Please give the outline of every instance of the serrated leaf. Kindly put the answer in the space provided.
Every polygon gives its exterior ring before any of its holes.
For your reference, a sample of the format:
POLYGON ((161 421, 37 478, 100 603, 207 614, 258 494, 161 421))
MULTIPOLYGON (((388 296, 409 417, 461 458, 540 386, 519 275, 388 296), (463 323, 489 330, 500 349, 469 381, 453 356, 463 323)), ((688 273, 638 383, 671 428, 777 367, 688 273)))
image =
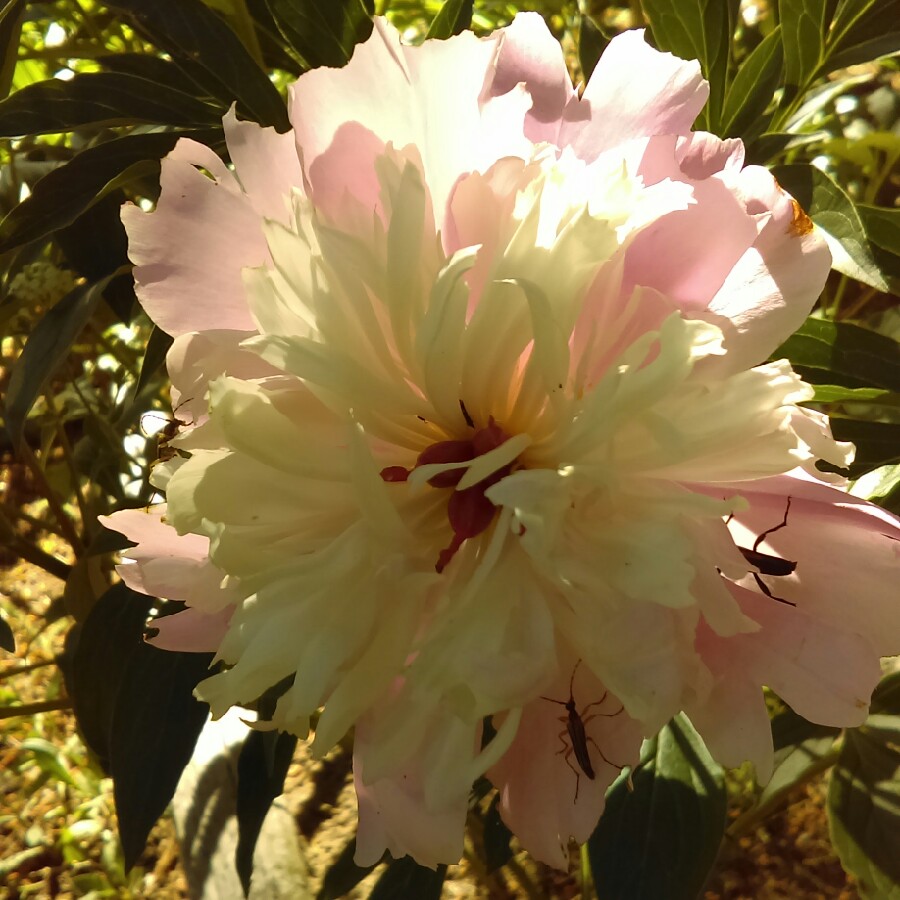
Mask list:
POLYGON ((371 33, 373 25, 369 14, 361 0, 267 0, 267 4, 278 27, 288 44, 304 61, 309 68, 322 66, 341 67, 348 61, 356 44, 365 41, 371 33))
POLYGON ((784 65, 783 45, 778 25, 749 55, 738 69, 726 95, 719 133, 721 137, 743 137, 761 118, 772 101, 776 90, 781 84, 784 65))
POLYGON ((624 779, 618 779, 608 794, 606 808, 598 826, 588 842, 588 851, 599 900, 635 900, 639 898, 664 897, 668 900, 695 900, 716 857, 725 827, 726 796, 722 769, 712 760, 701 739, 684 714, 679 714, 657 737, 645 744, 641 765, 632 773, 634 791, 629 794, 624 779))
POLYGON ((24 135, 62 132, 88 125, 119 125, 140 122, 187 126, 212 125, 221 120, 221 111, 181 92, 136 76, 114 73, 77 74, 68 81, 52 79, 25 87, 0 103, 0 136, 11 137, 24 135))
MULTIPOLYGON (((888 716, 881 712, 861 727, 847 731, 845 743, 831 777, 828 796, 829 825, 833 842, 843 865, 857 879, 861 895, 872 900, 889 900, 900 897, 900 747, 895 740, 900 721, 896 712, 888 716)), ((884 697, 896 693, 896 683, 891 683, 882 693, 879 705, 884 706, 884 697)))
POLYGON ((235 858, 236 867, 245 895, 249 894, 255 848, 265 818, 272 803, 283 791, 284 782, 297 742, 296 736, 282 732, 251 731, 245 740, 238 759, 237 772, 236 814, 238 826, 238 839, 235 858))
POLYGON ((877 388, 886 391, 900 392, 900 343, 885 335, 848 323, 809 318, 792 336, 773 353, 772 358, 787 358, 806 381, 818 385, 836 385, 848 388, 877 388))
POLYGON ((710 84, 710 94, 707 106, 707 127, 714 131, 718 131, 725 92, 729 57, 737 14, 737 3, 712 0, 642 0, 641 6, 650 24, 654 40, 658 47, 684 59, 700 61, 703 74, 710 84))
POLYGON ((189 761, 198 737, 208 715, 208 706, 194 699, 193 691, 199 681, 208 675, 212 654, 188 653, 161 650, 142 642, 134 651, 125 670, 117 695, 111 730, 110 757, 115 802, 126 871, 134 865, 144 848, 148 834, 172 798, 182 771, 189 761))
POLYGON ((363 867, 357 866, 354 861, 356 849, 356 840, 355 838, 344 847, 338 857, 325 873, 321 887, 315 900, 337 900, 344 897, 372 871, 377 867, 375 865, 363 867))
POLYGON ((785 74, 785 84, 798 88, 807 84, 816 74, 823 60, 824 54, 824 39, 827 23, 827 0, 779 0, 779 17, 784 48, 785 74))
POLYGON ((68 355, 70 347, 90 318, 107 284, 120 273, 116 272, 93 284, 78 286, 56 303, 35 326, 21 354, 12 367, 5 399, 6 427, 14 447, 21 443, 25 421, 29 412, 44 386, 68 355))
POLYGON ((64 671, 78 726, 85 741, 97 757, 105 771, 109 771, 111 728, 119 687, 132 654, 141 643, 144 624, 153 602, 151 597, 131 590, 120 582, 99 598, 82 624, 70 630, 66 644, 66 653, 72 663, 64 671))
POLYGON ((397 860, 392 860, 373 888, 368 900, 409 900, 414 897, 418 900, 439 900, 446 875, 447 865, 439 865, 436 870, 417 865, 411 857, 407 856, 397 860))
POLYGON ((106 194, 126 184, 135 177, 158 171, 158 160, 169 152, 180 137, 185 136, 214 146, 222 139, 222 130, 190 130, 127 135, 88 148, 75 155, 68 163, 51 171, 35 184, 31 196, 13 208, 0 223, 0 254, 45 236, 69 224, 106 194))
POLYGON ((875 261, 860 218, 851 199, 827 174, 812 165, 776 165, 771 171, 780 184, 795 197, 815 224, 820 228, 832 254, 832 268, 881 291, 888 291, 888 286, 875 261))
POLYGON ((132 15, 138 29, 146 34, 160 49, 165 51, 212 95, 227 105, 236 101, 241 118, 251 119, 262 125, 273 126, 282 132, 290 129, 286 106, 275 86, 228 24, 199 0, 116 0, 107 5, 132 15))
POLYGON ((15 653, 15 638, 11 627, 2 614, 0 612, 0 648, 10 653, 15 653))
POLYGON ((432 21, 426 34, 426 39, 446 39, 463 31, 471 26, 473 7, 473 0, 446 0, 432 21))

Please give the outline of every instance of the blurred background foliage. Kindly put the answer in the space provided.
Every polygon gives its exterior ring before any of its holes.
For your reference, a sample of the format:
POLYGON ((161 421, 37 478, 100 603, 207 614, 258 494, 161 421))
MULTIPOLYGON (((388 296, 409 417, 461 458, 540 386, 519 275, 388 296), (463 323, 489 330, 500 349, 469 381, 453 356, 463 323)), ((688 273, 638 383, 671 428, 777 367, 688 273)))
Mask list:
MULTIPOLYGON (((626 28, 647 27, 651 42, 684 58, 698 58, 713 89, 697 127, 745 141, 749 161, 770 167, 823 231, 834 255, 834 269, 813 316, 780 350, 817 390, 813 405, 832 415, 836 437, 857 442, 852 491, 900 513, 900 171, 900 0, 550 0, 515 3, 492 0, 77 0, 0 0, 0 510, 0 883, 11 896, 183 896, 170 822, 153 823, 167 802, 200 724, 172 737, 171 764, 149 769, 137 745, 110 755, 110 728, 125 717, 140 736, 166 725, 158 685, 170 675, 146 655, 141 634, 146 606, 124 621, 110 601, 114 559, 122 538, 97 526, 97 515, 152 502, 148 473, 178 415, 169 407, 163 361, 170 339, 151 324, 136 303, 119 208, 127 200, 150 210, 158 195, 159 161, 183 135, 205 142, 226 158, 220 118, 235 101, 240 116, 286 130, 285 87, 309 67, 343 64, 371 28, 370 14, 387 15, 409 42, 449 36, 466 27, 485 34, 527 9, 541 13, 562 45, 575 82, 585 80, 610 37, 626 28), (116 793, 124 856, 113 816, 113 783, 116 793), (136 775, 144 794, 127 794, 136 775)), ((422 873, 401 861, 376 872, 381 897, 438 896, 445 876, 455 880, 465 896, 593 896, 592 867, 601 897, 696 897, 740 897, 748 842, 831 770, 825 805, 832 837, 853 889, 829 856, 808 885, 798 880, 791 844, 767 834, 782 895, 900 897, 899 691, 895 675, 885 678, 868 725, 847 734, 810 726, 771 697, 779 765, 773 783, 761 791, 746 771, 721 773, 684 719, 647 746, 638 789, 626 804, 621 781, 613 787, 606 816, 571 878, 557 878, 526 862, 503 826, 486 784, 473 797, 466 865, 458 872, 422 873), (698 827, 686 844, 672 839, 681 807, 660 788, 677 784, 691 788, 698 827), (669 860, 684 886, 654 885, 646 854, 669 860), (705 798, 695 790, 700 774, 716 787, 705 798)), ((339 852, 318 875, 322 896, 340 896, 368 874, 339 852)), ((187 667, 170 689, 187 698, 197 674, 187 667)), ((744 885, 747 897, 779 896, 744 885)), ((274 773, 279 788, 289 766, 274 773)))

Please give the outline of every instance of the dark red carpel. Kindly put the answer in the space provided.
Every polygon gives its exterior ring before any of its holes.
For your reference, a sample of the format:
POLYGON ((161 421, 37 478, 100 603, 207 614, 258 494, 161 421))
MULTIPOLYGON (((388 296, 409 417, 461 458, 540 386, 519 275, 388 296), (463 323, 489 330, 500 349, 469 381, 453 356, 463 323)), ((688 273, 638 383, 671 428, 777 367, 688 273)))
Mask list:
MULTIPOLYGON (((511 472, 514 464, 510 463, 479 482, 461 491, 454 491, 448 502, 448 519, 454 534, 452 541, 439 555, 435 568, 440 574, 465 541, 482 533, 490 526, 496 511, 494 504, 485 496, 485 491, 511 472)), ((441 441, 431 445, 418 455, 414 469, 425 465, 467 462, 495 449, 510 438, 490 416, 488 426, 475 432, 471 439, 441 441)), ((468 470, 464 467, 440 473, 429 479, 428 484, 437 488, 455 488, 468 470)), ((400 466, 388 466, 379 473, 386 482, 405 482, 412 471, 400 466)))

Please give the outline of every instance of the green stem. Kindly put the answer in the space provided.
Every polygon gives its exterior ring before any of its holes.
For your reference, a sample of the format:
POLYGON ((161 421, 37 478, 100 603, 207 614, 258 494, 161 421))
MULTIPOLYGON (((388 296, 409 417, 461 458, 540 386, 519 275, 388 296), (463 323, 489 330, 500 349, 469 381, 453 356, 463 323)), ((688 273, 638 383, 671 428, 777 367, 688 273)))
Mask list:
POLYGON ((0 673, 0 682, 28 672, 52 665, 58 665, 60 659, 55 658, 30 664, 14 667, 0 673))
POLYGON ((28 542, 19 536, 4 512, 0 509, 0 534, 8 547, 21 558, 62 580, 67 578, 71 568, 67 563, 44 551, 39 547, 28 542))
POLYGON ((63 535, 71 546, 74 554, 78 557, 83 553, 84 547, 71 518, 65 510, 56 493, 50 485, 40 464, 32 450, 26 443, 21 446, 21 457, 31 472, 39 486, 42 495, 52 512, 63 535))
POLYGON ((29 716, 44 712, 56 710, 68 710, 72 709, 72 701, 67 697, 52 700, 40 701, 26 704, 22 704, 18 706, 0 707, 0 720, 23 716, 29 716))

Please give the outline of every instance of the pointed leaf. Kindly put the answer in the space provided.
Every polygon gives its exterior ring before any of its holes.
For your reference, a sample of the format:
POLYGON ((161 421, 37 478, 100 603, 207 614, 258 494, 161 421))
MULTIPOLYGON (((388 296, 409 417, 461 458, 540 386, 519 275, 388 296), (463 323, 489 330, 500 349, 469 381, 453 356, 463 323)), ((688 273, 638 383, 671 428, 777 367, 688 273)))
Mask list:
POLYGON ((77 723, 86 744, 96 755, 105 771, 109 770, 110 748, 112 724, 119 688, 132 655, 143 642, 143 629, 154 598, 131 590, 122 582, 111 588, 97 600, 83 624, 72 629, 67 637, 66 652, 72 663, 65 671, 68 691, 72 700, 77 723))
POLYGON ((354 861, 356 850, 356 840, 355 838, 344 847, 338 857, 325 874, 316 900, 337 900, 346 896, 372 871, 376 868, 376 865, 361 867, 356 865, 354 861))
POLYGON ((838 385, 851 388, 879 388, 887 391, 900 392, 900 343, 885 335, 848 323, 809 318, 792 336, 773 353, 772 359, 787 358, 804 379, 813 384, 838 385))
POLYGON ((6 650, 10 653, 15 653, 15 638, 11 627, 2 614, 0 612, 0 649, 6 650))
POLYGON ((827 24, 826 13, 828 4, 827 0, 779 0, 779 18, 784 49, 785 71, 785 81, 787 85, 796 89, 807 84, 820 68, 824 54, 824 38, 827 24))
POLYGON ((17 62, 17 49, 21 34, 24 18, 25 4, 24 0, 9 0, 0 10, 0 98, 5 98, 10 91, 17 62))
POLYGON ((718 131, 725 92, 729 57, 736 21, 738 4, 728 0, 642 0, 641 6, 650 24, 654 39, 658 47, 684 59, 699 59, 704 77, 710 82, 710 94, 707 106, 707 128, 718 131))
POLYGON ((849 467, 849 477, 856 478, 867 472, 882 466, 900 464, 900 424, 841 417, 832 415, 830 419, 832 433, 837 440, 852 442, 856 448, 854 460, 849 467))
POLYGON ((832 70, 850 65, 869 61, 900 50, 900 0, 843 0, 837 7, 828 36, 827 44, 828 68, 832 70))
POLYGON ((91 316, 106 286, 120 272, 115 272, 95 284, 77 286, 51 308, 34 328, 21 354, 12 368, 5 399, 6 427, 14 446, 20 444, 27 415, 48 380, 68 356, 71 346, 91 316))
POLYGON ((845 743, 831 778, 828 797, 828 809, 832 839, 845 868, 856 877, 862 897, 874 900, 893 900, 900 897, 900 749, 897 738, 900 727, 900 681, 896 673, 882 683, 873 698, 873 714, 862 727, 847 732, 845 743))
POLYGON ((212 95, 228 105, 236 101, 242 118, 248 118, 262 125, 273 126, 282 132, 289 130, 290 125, 285 104, 275 86, 228 24, 199 0, 117 0, 106 4, 130 14, 139 30, 145 33, 159 49, 164 50, 212 95))
POLYGON ((463 31, 471 26, 473 7, 473 0, 445 0, 443 5, 431 23, 426 35, 426 39, 446 39, 463 31))
POLYGON ((242 746, 237 765, 237 781, 236 814, 238 826, 238 839, 235 862, 245 895, 249 894, 255 848, 265 818, 272 803, 283 791, 284 782, 297 742, 296 736, 282 732, 251 731, 242 746))
POLYGON ((695 900, 716 857, 725 827, 726 796, 722 769, 714 762, 686 716, 680 714, 651 741, 646 742, 640 766, 632 773, 634 792, 628 793, 625 778, 618 779, 608 793, 606 809, 595 832, 588 841, 588 851, 599 900, 634 900, 662 897, 671 900, 695 900))
POLYGON ((815 224, 820 227, 833 256, 832 267, 840 272, 886 293, 889 288, 875 261, 860 218, 851 199, 828 175, 814 166, 797 164, 772 167, 772 173, 783 187, 794 196, 815 224))
POLYGON ((112 723, 110 749, 115 802, 126 870, 134 865, 144 848, 148 834, 172 798, 182 771, 189 761, 198 737, 208 715, 208 706, 194 699, 193 691, 199 681, 208 675, 212 654, 188 653, 161 650, 142 642, 134 652, 124 673, 117 697, 112 723))
POLYGON ((369 896, 369 900, 409 900, 414 897, 418 900, 439 900, 446 875, 447 865, 439 865, 436 870, 417 865, 411 857, 406 856, 401 859, 391 861, 384 872, 378 880, 369 896))
POLYGON ((582 13, 579 20, 578 43, 578 57, 582 75, 582 81, 586 84, 589 80, 603 51, 609 42, 609 37, 604 33, 591 16, 582 13))
POLYGON ((75 155, 68 163, 50 171, 34 185, 31 196, 11 210, 0 224, 0 253, 46 236, 58 229, 70 224, 99 199, 137 176, 158 171, 158 160, 172 150, 179 137, 186 136, 213 146, 222 141, 221 129, 211 130, 188 130, 126 135, 88 148, 75 155))
POLYGON ((309 69, 322 66, 341 67, 348 61, 356 44, 366 40, 372 32, 372 20, 362 0, 266 0, 274 19, 288 44, 305 62, 309 69))
POLYGON ((778 25, 749 55, 739 67, 726 95, 719 134, 723 137, 743 137, 761 118, 772 101, 776 90, 781 84, 784 65, 783 46, 778 25))

